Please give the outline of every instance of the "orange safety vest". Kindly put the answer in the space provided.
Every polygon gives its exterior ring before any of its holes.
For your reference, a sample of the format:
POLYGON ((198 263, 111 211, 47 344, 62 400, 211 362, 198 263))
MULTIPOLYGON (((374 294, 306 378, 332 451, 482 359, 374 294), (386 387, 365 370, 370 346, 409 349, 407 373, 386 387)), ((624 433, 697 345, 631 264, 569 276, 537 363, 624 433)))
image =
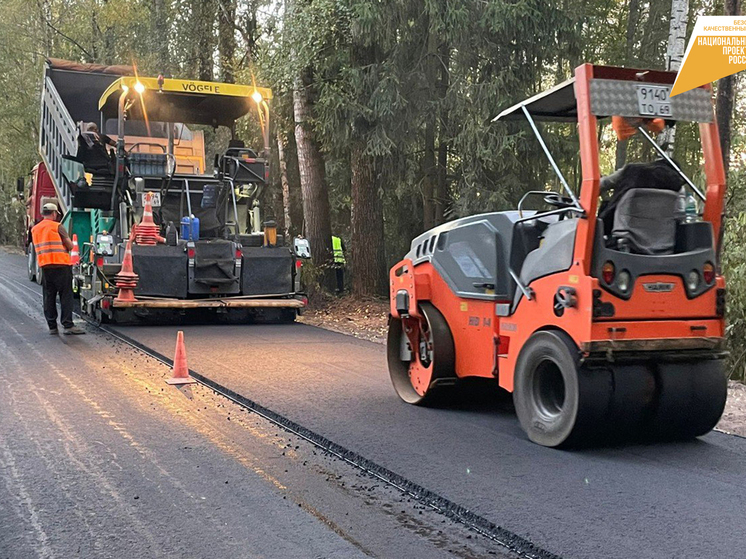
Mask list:
POLYGON ((58 231, 60 224, 54 220, 44 219, 32 228, 32 238, 36 254, 37 261, 40 267, 51 265, 71 265, 70 256, 62 241, 62 239, 58 231))

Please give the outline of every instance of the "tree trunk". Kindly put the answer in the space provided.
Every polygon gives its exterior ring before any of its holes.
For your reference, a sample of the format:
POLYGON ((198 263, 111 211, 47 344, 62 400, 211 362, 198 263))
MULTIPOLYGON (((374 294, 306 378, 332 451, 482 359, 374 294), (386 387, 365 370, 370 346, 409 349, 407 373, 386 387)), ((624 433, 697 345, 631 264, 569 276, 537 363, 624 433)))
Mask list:
MULTIPOLYGON (((689 8, 689 0, 672 0, 670 19, 669 34, 666 65, 666 69, 670 71, 678 71, 682 64, 686 48, 686 32, 688 20, 689 8)), ((659 135, 659 143, 666 148, 668 155, 672 157, 674 148, 675 136, 675 126, 672 126, 659 135)))
MULTIPOLYGON (((423 202, 423 224, 424 230, 428 230, 435 226, 436 220, 435 191, 437 179, 436 175, 435 136, 436 114, 434 110, 430 109, 425 112, 424 152, 422 163, 423 180, 422 184, 423 202)), ((435 92, 437 76, 437 38, 433 29, 429 27, 427 39, 427 53, 425 61, 425 69, 426 87, 429 92, 435 92)), ((434 100, 435 96, 430 96, 434 100)))
POLYGON ((425 149, 422 161, 422 172, 423 178, 422 185, 423 207, 423 226, 424 230, 428 230, 435 226, 435 184, 436 180, 435 155, 435 115, 431 113, 426 115, 424 142, 425 149))
POLYGON ((170 75, 169 50, 168 46, 169 42, 169 24, 167 17, 165 6, 165 0, 154 0, 153 9, 153 41, 157 56, 157 70, 165 76, 170 75))
POLYGON ((376 162, 374 157, 365 153, 366 142, 362 134, 351 146, 351 185, 352 195, 351 228, 352 245, 351 249, 352 283, 352 293, 357 296, 384 295, 387 290, 384 250, 384 234, 382 201, 379 195, 376 177, 376 162))
MULTIPOLYGON (((640 15, 640 0, 629 0, 628 7, 628 17, 626 30, 625 61, 627 67, 636 68, 634 52, 634 42, 636 30, 639 23, 640 15)), ((619 169, 625 165, 627 154, 628 140, 617 140, 616 148, 615 169, 619 169)))
POLYGON ((320 285, 331 292, 334 288, 334 281, 331 236, 330 209, 328 193, 325 177, 324 161, 309 121, 312 106, 308 98, 306 79, 299 77, 296 81, 293 93, 293 103, 295 126, 295 132, 304 216, 305 234, 309 241, 311 248, 312 262, 321 272, 320 285))
MULTIPOLYGON (((730 164, 731 132, 731 128, 735 94, 735 75, 729 75, 719 80, 718 84, 716 100, 716 116, 726 177, 728 173, 730 164)), ((740 4, 739 0, 725 0, 724 11, 724 15, 740 15, 740 4)))
POLYGON ((290 214, 290 202, 289 183, 287 173, 287 166, 284 151, 284 144, 282 134, 278 128, 276 136, 278 149, 278 155, 280 176, 282 191, 283 210, 284 230, 285 239, 288 243, 290 240, 291 219, 290 214))
MULTIPOLYGON (((387 286, 384 245, 383 203, 381 199, 377 157, 367 152, 369 139, 378 123, 363 112, 358 112, 351 124, 350 158, 351 174, 351 245, 352 293, 356 296, 384 295, 387 290, 387 286)), ((359 35, 352 38, 352 67, 356 72, 357 93, 355 101, 358 106, 369 106, 379 78, 378 71, 381 55, 377 45, 366 42, 359 35)), ((431 178, 434 179, 434 136, 428 150, 432 157, 430 168, 431 178)), ((431 180, 429 201, 432 206, 434 184, 431 180)))
POLYGON ((212 81, 214 76, 213 59, 214 39, 213 35, 216 10, 215 0, 192 0, 192 13, 195 36, 192 39, 194 46, 194 58, 197 62, 197 75, 199 80, 206 81, 212 81))
MULTIPOLYGON (((445 211, 448 203, 447 180, 447 170, 449 142, 448 137, 449 132, 448 111, 441 109, 440 113, 439 128, 438 160, 437 161, 437 179, 435 209, 435 225, 439 225, 445 221, 445 211)), ((440 61, 439 96, 442 103, 447 95, 450 82, 449 68, 450 64, 450 46, 446 43, 442 43, 439 48, 440 61)))
POLYGON ((219 0, 218 27, 218 45, 220 61, 221 81, 228 83, 234 83, 235 79, 234 64, 234 59, 236 47, 235 30, 236 8, 236 3, 232 0, 219 0))

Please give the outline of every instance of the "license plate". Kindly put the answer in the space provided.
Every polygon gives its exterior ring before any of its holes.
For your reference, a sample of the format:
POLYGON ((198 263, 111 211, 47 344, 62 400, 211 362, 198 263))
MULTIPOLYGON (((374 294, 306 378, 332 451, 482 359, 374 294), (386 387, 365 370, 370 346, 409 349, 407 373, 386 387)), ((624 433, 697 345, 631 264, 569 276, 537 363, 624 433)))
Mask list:
POLYGON ((637 85, 638 110, 640 115, 645 116, 654 116, 671 117, 671 112, 670 93, 671 87, 664 86, 637 85))
MULTIPOLYGON (((160 192, 153 192, 151 198, 151 203, 152 207, 161 207, 161 196, 160 192)), ((141 193, 142 200, 141 198, 142 205, 144 208, 147 193, 141 193)))

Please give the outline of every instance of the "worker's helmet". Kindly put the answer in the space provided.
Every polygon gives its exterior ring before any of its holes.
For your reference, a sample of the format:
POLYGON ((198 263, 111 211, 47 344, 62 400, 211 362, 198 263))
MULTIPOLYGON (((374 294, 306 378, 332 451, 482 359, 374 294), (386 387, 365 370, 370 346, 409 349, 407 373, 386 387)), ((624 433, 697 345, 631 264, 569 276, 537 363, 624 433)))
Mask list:
POLYGON ((42 213, 46 215, 46 214, 50 214, 53 212, 59 212, 57 205, 55 203, 49 202, 50 203, 45 203, 42 208, 42 213))

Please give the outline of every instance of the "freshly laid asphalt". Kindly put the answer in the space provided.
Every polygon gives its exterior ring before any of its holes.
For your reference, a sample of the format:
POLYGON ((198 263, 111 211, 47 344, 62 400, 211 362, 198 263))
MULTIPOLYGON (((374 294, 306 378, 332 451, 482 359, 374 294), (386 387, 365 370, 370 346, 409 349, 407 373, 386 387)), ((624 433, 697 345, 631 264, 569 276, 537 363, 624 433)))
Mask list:
MULTIPOLYGON (((191 368, 371 460, 488 518, 496 523, 561 556, 581 558, 669 558, 736 557, 746 549, 746 535, 727 520, 740 518, 746 508, 746 439, 714 432, 693 442, 578 451, 559 451, 540 447, 527 441, 510 406, 498 395, 481 397, 472 405, 468 400, 450 409, 428 409, 403 404, 395 394, 388 378, 384 346, 299 324, 267 326, 183 326, 191 368)), ((116 327, 118 331, 164 354, 172 355, 177 327, 116 327)))
MULTIPOLYGON (((463 392, 452 406, 434 409, 412 407, 398 400, 388 379, 384 346, 301 324, 283 325, 117 326, 116 330, 165 355, 172 355, 176 331, 184 329, 190 368, 355 452, 471 510, 547 550, 568 558, 727 558, 743 556, 746 536, 738 525, 746 506, 746 439, 714 432, 693 442, 615 447, 577 451, 549 450, 530 443, 520 429, 508 398, 483 383, 463 392)), ((8 298, 14 287, 6 284, 0 295, 8 298)), ((12 257, 16 266, 24 262, 18 257, 12 257)), ((0 260, 11 258, 0 253, 0 260)))
POLYGON ((91 327, 85 336, 49 336, 43 319, 38 287, 25 280, 22 257, 0 251, 0 559, 60 558, 289 559, 348 559, 368 557, 401 557, 425 559, 512 557, 489 540, 479 541, 473 533, 379 483, 254 414, 249 414, 203 386, 172 387, 163 382, 171 374, 167 366, 91 327))
POLYGON ((28 558, 239 557, 366 557, 364 553, 291 501, 283 498, 262 475, 246 467, 188 424, 181 423, 177 416, 195 411, 181 408, 179 403, 152 405, 127 375, 131 366, 100 336, 51 338, 28 306, 33 303, 17 296, 13 286, 0 282, 0 556, 4 559, 28 558))

